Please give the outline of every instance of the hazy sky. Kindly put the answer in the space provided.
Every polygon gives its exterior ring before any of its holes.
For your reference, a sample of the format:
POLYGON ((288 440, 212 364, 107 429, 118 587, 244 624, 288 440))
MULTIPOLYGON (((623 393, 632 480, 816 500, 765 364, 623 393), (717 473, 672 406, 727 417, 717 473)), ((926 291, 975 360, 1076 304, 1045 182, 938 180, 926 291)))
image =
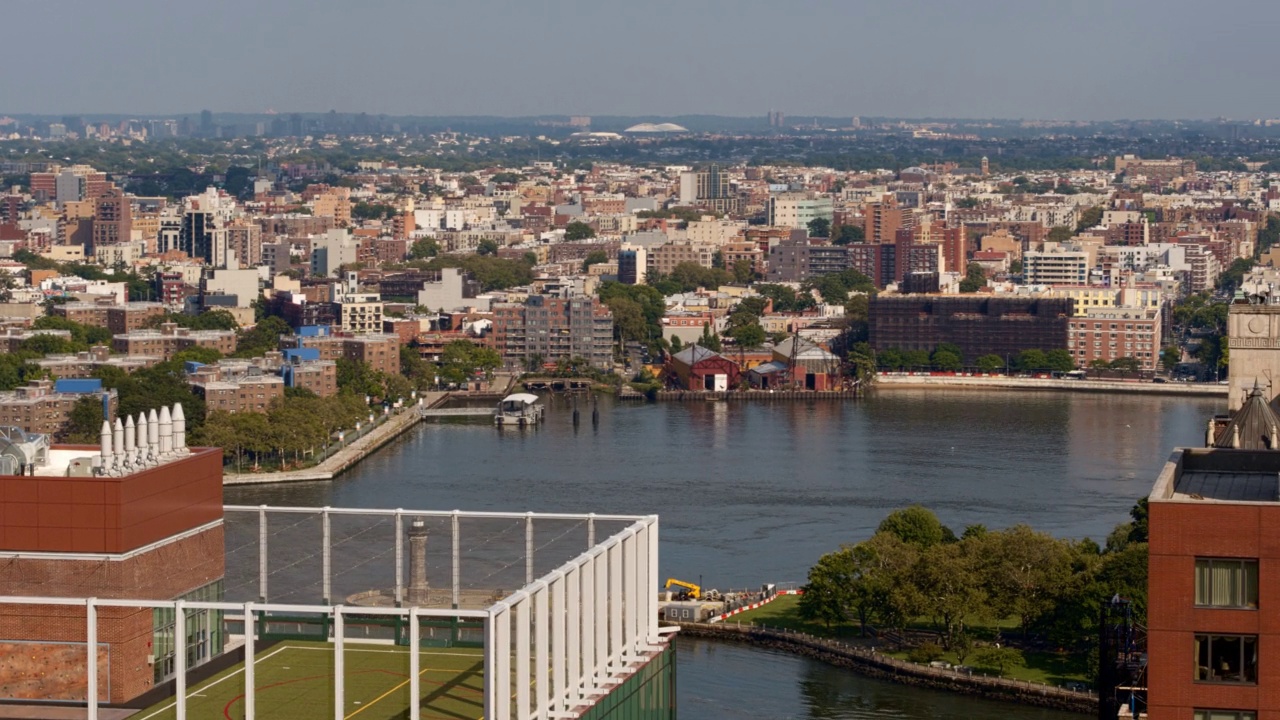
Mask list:
POLYGON ((794 117, 812 114, 1082 119, 1280 117, 1280 97, 1275 93, 1280 2, 1171 0, 557 0, 550 2, 474 0, 3 0, 3 47, 8 66, 0 76, 0 113, 187 113, 199 111, 329 111, 432 115, 687 114, 762 115, 774 107, 794 117))

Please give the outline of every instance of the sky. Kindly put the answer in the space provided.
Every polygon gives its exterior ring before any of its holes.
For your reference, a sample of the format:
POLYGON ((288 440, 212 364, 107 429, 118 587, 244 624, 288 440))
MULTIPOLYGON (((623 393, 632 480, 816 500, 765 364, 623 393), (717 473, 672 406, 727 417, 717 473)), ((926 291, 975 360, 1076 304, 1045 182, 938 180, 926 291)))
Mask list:
POLYGON ((763 115, 775 108, 796 119, 805 115, 1059 119, 1183 119, 1279 117, 1274 29, 1280 26, 1280 4, 1267 0, 930 0, 555 0, 548 2, 469 0, 4 0, 3 48, 10 65, 0 76, 0 113, 82 114, 166 114, 214 112, 363 112, 399 115, 763 115))

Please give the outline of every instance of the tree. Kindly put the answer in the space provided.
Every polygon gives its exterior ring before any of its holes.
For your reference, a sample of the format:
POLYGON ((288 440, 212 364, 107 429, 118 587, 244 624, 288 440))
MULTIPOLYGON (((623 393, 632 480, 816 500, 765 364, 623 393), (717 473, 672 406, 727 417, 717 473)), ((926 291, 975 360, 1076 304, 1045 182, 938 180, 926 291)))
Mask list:
POLYGON ((706 322, 703 327, 703 332, 698 344, 703 347, 714 352, 719 352, 723 349, 718 334, 712 331, 710 322, 706 322))
POLYGON ((1049 242, 1063 243, 1069 241, 1074 235, 1072 228, 1065 226, 1055 226, 1050 229, 1046 238, 1049 242))
POLYGON ((496 256, 500 247, 496 240, 486 238, 480 240, 477 245, 476 251, 478 255, 487 256, 496 256))
POLYGON ((892 512, 877 526, 877 533, 888 533, 907 543, 924 548, 955 539, 951 530, 945 527, 931 510, 919 505, 914 505, 892 512))
POLYGON ((603 250, 592 250, 583 261, 582 268, 582 273, 587 273, 592 265, 608 263, 609 260, 607 252, 603 250))
POLYGON ((1110 369, 1128 372, 1137 372, 1141 367, 1141 363, 1136 358, 1130 357, 1123 357, 1114 359, 1110 363, 1110 369))
POLYGON ((233 356, 243 358, 258 357, 280 348, 281 337, 294 334, 292 328, 281 318, 274 316, 269 316, 261 319, 252 328, 240 332, 237 341, 237 349, 233 356))
POLYGON ((734 281, 739 284, 746 284, 756 279, 757 275, 755 271, 753 263, 747 259, 743 259, 735 261, 731 270, 733 275, 734 281))
POLYGON ((86 444, 95 445, 99 443, 101 426, 104 419, 101 398, 96 395, 87 395, 78 399, 71 409, 67 425, 59 435, 56 441, 72 444, 86 444))
POLYGON ((827 629, 844 622, 855 606, 857 599, 856 583, 859 570, 853 549, 845 547, 835 552, 823 555, 808 573, 808 580, 803 589, 798 608, 800 616, 807 620, 822 622, 827 629))
POLYGON ((1038 349, 1031 349, 1020 352, 1017 359, 1017 366, 1020 371, 1027 372, 1044 371, 1047 367, 1047 358, 1045 353, 1038 349))
POLYGON ((995 646, 980 648, 973 652, 973 665, 994 671, 998 675, 1002 675, 1008 670, 1025 667, 1025 659, 1021 651, 1015 648, 995 646))
POLYGON ((957 371, 963 369, 963 361, 962 357, 953 351, 948 349, 938 348, 931 355, 930 360, 930 364, 935 368, 942 371, 957 371))
POLYGON ((683 347, 683 343, 678 335, 672 334, 670 341, 670 349, 673 354, 681 351, 683 347))
POLYGON ((359 396, 378 396, 382 390, 382 386, 376 374, 367 363, 360 361, 355 361, 339 357, 336 361, 337 383, 339 391, 359 396))
POLYGON ((1060 595, 1072 580, 1072 553, 1068 544, 1043 533, 1039 533, 1024 525, 1018 525, 1003 531, 990 532, 982 538, 982 549, 984 581, 994 610, 1001 617, 1018 617, 1023 637, 1029 637, 1033 624, 1056 608, 1060 595))
POLYGON ((488 376, 501 365, 501 358, 495 350, 477 345, 469 340, 454 340, 446 345, 441 353, 440 370, 440 377, 447 382, 458 383, 466 382, 478 373, 488 376))
POLYGON ((1161 365, 1166 371, 1173 370, 1181 361, 1181 350, 1175 346, 1165 346, 1160 353, 1160 361, 1161 365))
POLYGON ((851 348, 848 354, 849 374, 861 385, 869 385, 876 380, 877 356, 873 348, 866 342, 857 342, 851 348))
POLYGON ((410 248, 409 256, 413 259, 428 259, 436 257, 440 253, 440 248, 438 244, 434 239, 428 238, 424 238, 415 241, 410 248))
POLYGON ((743 348, 754 348, 764 344, 766 337, 764 329, 756 322, 752 322, 730 327, 726 334, 734 340, 737 345, 743 348))
POLYGON ((959 635, 964 632, 966 617, 982 614, 985 610, 986 598, 977 569, 978 564, 971 551, 973 544, 947 543, 930 546, 922 553, 914 573, 914 581, 919 588, 925 614, 934 618, 942 634, 944 647, 950 649, 959 635))
POLYGON ((905 367, 903 354, 898 348, 887 348, 876 354, 877 367, 889 370, 900 370, 905 367))
POLYGON ((595 230, 587 223, 580 221, 572 221, 566 225, 564 237, 566 241, 579 241, 594 238, 596 234, 595 230))
POLYGON ((976 367, 982 372, 987 373, 993 373, 1004 369, 1005 365, 1005 361, 1002 357, 992 354, 987 354, 977 358, 975 362, 976 367))
POLYGON ((860 244, 865 241, 865 231, 862 225, 840 225, 831 243, 837 245, 860 244))
POLYGON ((617 296, 606 302, 612 314, 616 337, 623 341, 646 341, 649 337, 649 326, 646 321, 643 310, 638 302, 623 296, 617 296))
POLYGON ((1076 228, 1077 233, 1099 225, 1103 219, 1104 209, 1102 206, 1095 206, 1087 209, 1082 212, 1077 223, 1076 228))
POLYGON ((809 221, 807 225, 808 233, 810 237, 819 238, 829 238, 831 231, 831 220, 822 217, 818 217, 809 221))
POLYGON ((966 277, 959 284, 959 290, 963 293, 969 293, 976 292, 986 285, 986 277, 985 272, 980 264, 976 263, 971 263, 967 266, 966 277))
POLYGON ((1046 369, 1057 372, 1068 372, 1076 369, 1076 363, 1069 351, 1062 349, 1054 349, 1045 354, 1045 365, 1046 369))

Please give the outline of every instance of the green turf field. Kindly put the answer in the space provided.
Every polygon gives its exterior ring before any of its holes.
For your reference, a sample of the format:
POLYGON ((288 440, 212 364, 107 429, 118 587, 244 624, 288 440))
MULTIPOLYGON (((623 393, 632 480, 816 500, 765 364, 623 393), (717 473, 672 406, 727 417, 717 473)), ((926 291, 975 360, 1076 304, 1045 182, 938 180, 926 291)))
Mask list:
MULTIPOLYGON (((326 720, 333 717, 333 645, 328 643, 286 641, 256 654, 256 716, 265 720, 326 720)), ((345 718, 361 720, 390 720, 410 717, 409 649, 390 645, 356 644, 348 642, 345 647, 345 718)), ((423 648, 420 659, 421 717, 477 720, 483 715, 483 651, 469 648, 423 648)), ((187 717, 193 720, 241 720, 244 716, 243 665, 238 665, 188 690, 187 717)), ((173 720, 176 716, 174 698, 135 714, 131 720, 173 720)))

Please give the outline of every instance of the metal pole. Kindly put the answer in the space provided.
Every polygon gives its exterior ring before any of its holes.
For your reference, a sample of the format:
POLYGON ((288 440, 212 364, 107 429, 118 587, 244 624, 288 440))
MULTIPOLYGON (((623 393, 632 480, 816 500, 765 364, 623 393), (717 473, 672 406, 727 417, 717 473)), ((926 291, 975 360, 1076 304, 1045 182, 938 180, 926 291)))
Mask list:
POLYGON ((596 524, 595 513, 591 513, 588 517, 587 523, 588 531, 588 538, 587 545, 589 549, 595 546, 596 542, 596 524))
POLYGON ((254 720, 256 709, 255 671, 255 638, 256 626, 253 603, 244 603, 244 666, 244 696, 245 720, 254 720))
POLYGON ((533 513, 531 512, 526 515, 525 540, 525 560, 526 572, 525 585, 532 584, 534 577, 534 542, 533 513))
POLYGON ((186 673, 187 669, 185 605, 185 601, 179 600, 174 603, 174 637, 173 641, 174 655, 176 706, 176 720, 186 720, 186 673))
POLYGON ((331 604, 331 527, 330 508, 326 506, 322 511, 322 569, 323 581, 322 598, 325 605, 331 604))
POLYGON ((454 609, 460 607, 460 537, 459 510, 455 510, 452 514, 452 603, 454 609))
POLYGON ((334 606, 334 720, 345 720, 345 677, 344 636, 345 632, 343 616, 343 606, 334 606))
POLYGON ((402 606, 403 600, 403 555, 404 535, 402 509, 397 508, 395 519, 395 603, 397 607, 402 606))
POLYGON ((411 607, 409 612, 410 680, 410 720, 420 720, 421 714, 420 663, 421 659, 420 638, 420 624, 417 607, 411 607))
POLYGON ((259 509, 259 602, 267 602, 268 578, 268 556, 267 505, 261 505, 259 509))
POLYGON ((87 692, 87 720, 98 720, 98 700, 97 628, 97 619, 96 598, 88 598, 86 602, 86 650, 87 692))

